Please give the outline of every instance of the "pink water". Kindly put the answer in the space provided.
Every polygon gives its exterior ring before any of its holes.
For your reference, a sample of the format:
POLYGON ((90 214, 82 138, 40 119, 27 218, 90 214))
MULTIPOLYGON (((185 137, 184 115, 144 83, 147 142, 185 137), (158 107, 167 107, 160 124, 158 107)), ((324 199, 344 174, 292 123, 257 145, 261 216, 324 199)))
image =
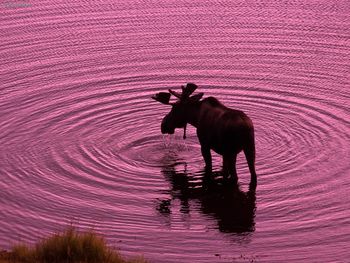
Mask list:
MULTIPOLYGON (((304 262, 348 262, 350 257, 350 122, 350 5, 348 1, 196 1, 94 1, 55 1, 9 0, 0 2, 0 248, 8 249, 15 241, 34 243, 42 237, 63 229, 71 223, 83 230, 93 229, 106 237, 110 245, 120 249, 126 255, 142 254, 152 262, 304 262), (160 133, 160 120, 170 109, 150 99, 152 95, 168 88, 175 88, 189 81, 198 84, 206 96, 215 96, 227 106, 245 111, 254 121, 256 132, 258 187, 255 196, 248 195, 249 173, 243 156, 239 155, 238 172, 242 192, 232 192, 219 185, 204 186, 201 179, 204 166, 194 128, 189 128, 187 141, 182 141, 182 131, 163 137, 160 133)), ((220 171, 221 162, 219 156, 214 156, 214 169, 220 171)))

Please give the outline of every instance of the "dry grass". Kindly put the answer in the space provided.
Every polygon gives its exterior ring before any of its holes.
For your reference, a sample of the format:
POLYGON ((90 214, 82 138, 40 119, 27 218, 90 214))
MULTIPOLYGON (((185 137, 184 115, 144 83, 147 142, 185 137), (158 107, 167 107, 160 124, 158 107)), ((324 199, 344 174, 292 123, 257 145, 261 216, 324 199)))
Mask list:
POLYGON ((82 233, 78 232, 74 227, 70 227, 62 233, 54 235, 41 241, 33 247, 29 247, 23 244, 14 246, 10 252, 0 251, 0 263, 80 263, 147 263, 142 257, 132 260, 127 260, 121 257, 119 253, 111 249, 107 246, 104 238, 97 235, 92 232, 82 233))

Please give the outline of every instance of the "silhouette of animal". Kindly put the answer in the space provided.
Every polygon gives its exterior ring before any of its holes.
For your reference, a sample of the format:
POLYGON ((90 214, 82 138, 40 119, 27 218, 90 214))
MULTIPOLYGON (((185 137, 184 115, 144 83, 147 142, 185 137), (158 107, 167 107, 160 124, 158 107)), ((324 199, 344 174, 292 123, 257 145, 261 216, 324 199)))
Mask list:
POLYGON ((209 97, 201 100, 204 94, 200 93, 193 95, 191 94, 197 89, 197 85, 189 82, 186 86, 182 86, 182 94, 169 89, 169 92, 161 92, 152 97, 155 100, 164 104, 173 106, 171 110, 163 119, 161 125, 161 132, 164 134, 173 134, 176 128, 184 128, 184 140, 186 137, 186 126, 188 123, 197 128, 197 134, 201 147, 201 152, 204 158, 206 171, 211 173, 212 169, 212 164, 211 149, 223 156, 223 174, 225 178, 231 178, 234 182, 238 181, 236 169, 236 162, 237 154, 243 150, 245 154, 251 176, 250 188, 255 190, 257 183, 257 178, 255 168, 255 156, 254 127, 250 118, 242 111, 231 109, 223 105, 215 97, 209 97), (175 96, 178 100, 174 103, 170 103, 170 99, 171 95, 175 96))

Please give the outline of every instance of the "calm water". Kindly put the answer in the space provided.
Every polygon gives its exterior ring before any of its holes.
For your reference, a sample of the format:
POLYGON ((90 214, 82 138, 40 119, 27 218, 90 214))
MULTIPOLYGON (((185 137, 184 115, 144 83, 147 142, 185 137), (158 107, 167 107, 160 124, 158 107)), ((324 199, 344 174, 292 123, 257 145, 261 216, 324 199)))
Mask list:
MULTIPOLYGON (((350 120, 350 5, 348 1, 201 1, 197 3, 190 1, 54 1, 8 0, 0 3, 0 215, 0 247, 6 249, 16 241, 35 242, 41 237, 63 229, 71 223, 83 230, 93 229, 106 237, 110 245, 119 248, 126 255, 142 254, 152 262, 276 262, 346 262, 350 256, 350 164, 349 160, 350 120), (197 83, 206 96, 215 96, 227 106, 245 111, 254 121, 256 132, 258 185, 256 196, 247 192, 250 176, 243 154, 238 158, 238 173, 242 192, 235 192, 220 184, 220 176, 215 184, 206 185, 201 181, 204 166, 194 128, 189 128, 187 141, 182 140, 182 130, 172 136, 161 136, 160 121, 170 109, 150 99, 153 94, 171 88, 176 88, 189 81, 197 83)), ((217 176, 221 168, 221 159, 214 155, 214 166, 217 176)))

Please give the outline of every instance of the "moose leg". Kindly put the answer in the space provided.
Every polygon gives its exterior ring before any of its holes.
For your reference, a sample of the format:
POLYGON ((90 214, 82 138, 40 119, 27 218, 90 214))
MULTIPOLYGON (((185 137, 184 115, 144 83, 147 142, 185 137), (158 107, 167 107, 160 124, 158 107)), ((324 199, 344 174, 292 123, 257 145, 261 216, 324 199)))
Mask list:
POLYGON ((257 185, 257 177, 255 169, 255 149, 254 144, 252 144, 245 148, 244 151, 248 165, 251 176, 250 189, 251 190, 255 190, 257 185))
POLYGON ((237 154, 234 154, 233 156, 231 166, 232 164, 231 172, 231 176, 233 180, 234 180, 237 184, 238 180, 237 174, 236 167, 237 154))
POLYGON ((236 161, 237 155, 235 154, 230 154, 228 155, 223 155, 223 175, 226 180, 231 174, 231 178, 234 183, 238 183, 238 179, 236 169, 236 161))
POLYGON ((206 173, 211 173, 212 171, 212 159, 210 149, 209 147, 201 146, 201 150, 203 158, 204 158, 205 164, 205 169, 206 173))

